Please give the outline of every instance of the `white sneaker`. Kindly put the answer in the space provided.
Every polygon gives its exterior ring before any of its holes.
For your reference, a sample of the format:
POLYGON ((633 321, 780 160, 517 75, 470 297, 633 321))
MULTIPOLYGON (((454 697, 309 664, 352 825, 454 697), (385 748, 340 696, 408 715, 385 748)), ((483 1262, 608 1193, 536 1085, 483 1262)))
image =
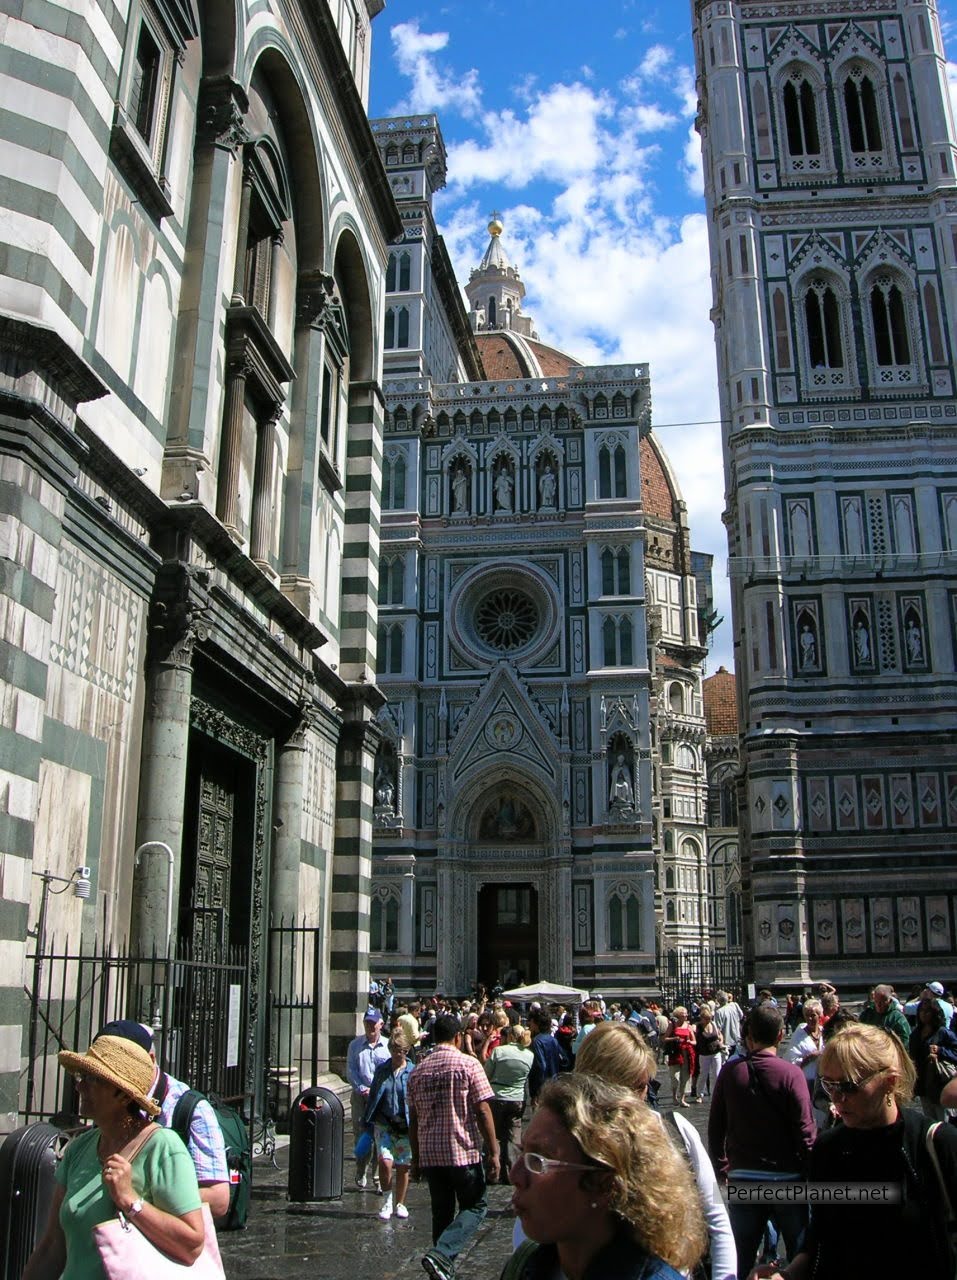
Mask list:
MULTIPOLYGON (((386 1221, 391 1218, 393 1211, 393 1195, 390 1191, 386 1196, 378 1215, 381 1220, 386 1221)), ((402 1208, 405 1206, 398 1206, 402 1208)))
POLYGON ((357 1175, 355 1179, 355 1185, 360 1189, 365 1189, 367 1186, 367 1176, 364 1172, 362 1175, 357 1175))
POLYGON ((409 1216, 409 1211, 404 1203, 400 1203, 395 1206, 395 1216, 401 1219, 407 1219, 409 1216))

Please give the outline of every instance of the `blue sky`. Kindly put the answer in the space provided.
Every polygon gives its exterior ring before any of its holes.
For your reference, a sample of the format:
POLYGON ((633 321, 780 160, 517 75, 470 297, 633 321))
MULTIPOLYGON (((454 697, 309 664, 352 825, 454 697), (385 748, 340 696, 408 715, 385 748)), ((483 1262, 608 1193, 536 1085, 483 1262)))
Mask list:
MULTIPOLYGON (((373 64, 369 108, 372 116, 436 112, 449 152, 449 184, 436 200, 435 213, 461 281, 478 262, 488 242, 486 227, 492 209, 503 213, 503 244, 528 289, 524 309, 534 319, 541 337, 586 362, 647 361, 651 366, 655 428, 675 468, 689 512, 694 547, 715 555, 714 576, 718 610, 726 620, 715 636, 708 670, 733 666, 725 531, 720 519, 724 503, 707 239, 698 140, 693 128, 696 101, 688 0, 592 0, 591 4, 536 0, 390 0, 373 25, 373 64)), ((949 47, 957 52, 957 0, 939 6, 949 47)))

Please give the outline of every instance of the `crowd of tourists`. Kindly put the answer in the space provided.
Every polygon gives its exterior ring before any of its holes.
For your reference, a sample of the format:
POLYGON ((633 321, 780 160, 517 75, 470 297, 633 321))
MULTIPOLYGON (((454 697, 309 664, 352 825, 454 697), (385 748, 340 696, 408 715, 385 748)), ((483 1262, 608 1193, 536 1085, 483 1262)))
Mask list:
POLYGON ((694 1275, 719 1280, 778 1275, 791 1279, 900 1272, 919 1237, 932 1275, 954 1274, 951 1203, 957 1203, 957 1128, 946 1122, 957 1115, 957 1015, 948 992, 936 980, 900 999, 888 984, 875 987, 861 1010, 850 1012, 831 983, 778 999, 767 989, 748 1002, 723 991, 696 993, 667 1010, 649 1000, 517 1006, 502 998, 393 1000, 389 1013, 372 1003, 349 1054, 358 1187, 380 1190, 379 1218, 406 1217, 409 1178, 426 1180, 430 1194, 433 1244, 421 1263, 433 1280, 453 1280, 456 1259, 486 1217, 488 1184, 510 1181, 516 1220, 513 1253, 502 1280, 609 1280, 694 1275), (886 1204, 814 1204, 811 1213, 791 1184, 880 1184, 889 1190, 886 1204), (706 1144, 679 1109, 708 1102, 706 1144))

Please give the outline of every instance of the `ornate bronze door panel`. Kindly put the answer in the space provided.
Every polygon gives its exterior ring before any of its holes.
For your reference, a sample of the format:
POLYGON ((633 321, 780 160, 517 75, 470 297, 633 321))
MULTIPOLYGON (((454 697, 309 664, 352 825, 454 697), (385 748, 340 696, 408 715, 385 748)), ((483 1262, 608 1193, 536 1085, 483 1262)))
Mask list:
POLYGON ((227 759, 206 756, 200 768, 196 852, 191 908, 192 912, 191 940, 196 951, 208 952, 227 944, 229 937, 230 881, 236 805, 236 769, 228 767, 227 759))

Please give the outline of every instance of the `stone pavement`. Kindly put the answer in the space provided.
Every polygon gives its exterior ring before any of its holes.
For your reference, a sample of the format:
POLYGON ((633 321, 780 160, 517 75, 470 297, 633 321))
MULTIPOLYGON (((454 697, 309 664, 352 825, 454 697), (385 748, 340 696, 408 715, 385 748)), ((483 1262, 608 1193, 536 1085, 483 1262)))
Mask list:
MULTIPOLYGON (((425 1276, 419 1259, 431 1245, 429 1197, 426 1182, 411 1185, 408 1203, 410 1218, 383 1223, 376 1217, 382 1201, 373 1189, 361 1191, 353 1184, 354 1162, 347 1156, 342 1200, 292 1205, 287 1200, 288 1146, 276 1150, 277 1169, 264 1157, 255 1159, 253 1197, 247 1230, 221 1234, 220 1244, 228 1280, 389 1280, 425 1276)), ((505 1185, 489 1187, 489 1213, 481 1229, 457 1262, 459 1280, 497 1280, 510 1254, 514 1216, 510 1206, 511 1188, 505 1185)), ((703 1135, 706 1126, 708 1105, 692 1106, 683 1113, 703 1135)), ((668 1100, 662 1097, 662 1110, 671 1109, 668 1100)))

